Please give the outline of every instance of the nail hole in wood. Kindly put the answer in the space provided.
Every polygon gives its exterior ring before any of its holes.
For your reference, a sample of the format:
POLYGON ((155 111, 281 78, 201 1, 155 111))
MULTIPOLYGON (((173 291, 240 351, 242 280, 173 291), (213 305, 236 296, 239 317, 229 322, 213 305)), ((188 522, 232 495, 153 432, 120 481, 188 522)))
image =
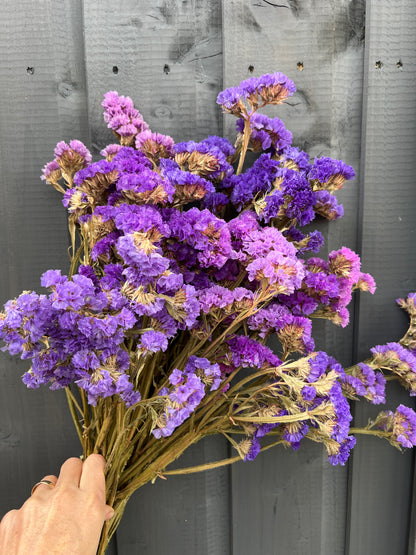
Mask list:
POLYGON ((399 60, 396 65, 396 66, 398 69, 402 69, 403 68, 403 64, 401 60, 399 60))
POLYGON ((381 69, 383 65, 381 61, 379 60, 375 62, 375 68, 377 69, 381 69))
POLYGON ((248 67, 248 71, 251 73, 255 72, 254 71, 254 67, 253 65, 249 65, 248 67))
POLYGON ((27 67, 26 72, 31 75, 35 74, 34 73, 34 67, 27 67))
POLYGON ((299 71, 303 71, 304 67, 304 66, 303 62, 299 61, 298 63, 297 61, 297 70, 299 71))
POLYGON ((163 71, 166 75, 170 73, 170 68, 168 64, 165 64, 163 68, 163 71))
POLYGON ((114 74, 118 74, 119 69, 117 68, 119 67, 114 65, 112 68, 112 70, 114 74))

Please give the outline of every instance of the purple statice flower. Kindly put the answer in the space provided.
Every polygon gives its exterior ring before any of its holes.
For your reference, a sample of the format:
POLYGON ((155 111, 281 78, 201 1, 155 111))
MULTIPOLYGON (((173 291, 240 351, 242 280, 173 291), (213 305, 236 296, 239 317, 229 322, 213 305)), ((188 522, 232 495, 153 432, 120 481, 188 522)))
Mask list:
POLYGON ((283 193, 286 200, 284 214, 290 219, 295 219, 298 225, 302 226, 311 222, 315 217, 314 207, 316 200, 316 195, 313 191, 308 180, 300 173, 294 170, 289 169, 285 169, 281 175, 281 180, 279 179, 278 189, 283 193))
POLYGON ((144 332, 141 336, 141 340, 137 348, 145 352, 152 352, 165 351, 168 347, 168 339, 165 334, 159 331, 151 330, 144 332))
POLYGON ((197 294, 198 300, 200 304, 201 310, 205 313, 209 313, 212 309, 213 311, 217 308, 223 309, 228 306, 230 308, 234 300, 233 291, 219 285, 214 285, 208 288, 199 290, 197 294))
POLYGON ((221 374, 218 364, 212 364, 208 359, 191 356, 182 372, 178 369, 174 369, 169 377, 170 384, 173 386, 171 390, 167 389, 162 390, 161 394, 167 396, 166 400, 164 410, 156 422, 156 426, 152 433, 157 438, 170 436, 176 428, 182 424, 196 409, 205 395, 206 387, 211 391, 218 389, 221 381, 221 374))
POLYGON ((329 397, 334 409, 335 420, 333 428, 330 436, 339 443, 342 443, 348 435, 352 417, 349 404, 347 400, 343 395, 341 385, 338 381, 335 381, 329 393, 329 397))
POLYGON ((297 290, 289 296, 285 295, 280 295, 277 297, 280 303, 289 308, 294 315, 302 315, 309 316, 318 308, 319 304, 318 300, 315 299, 302 290, 297 290))
POLYGON ((210 147, 214 147, 218 149, 223 152, 223 153, 227 158, 233 156, 235 153, 235 148, 228 139, 221 137, 216 136, 212 135, 201 141, 201 143, 208 145, 210 147))
POLYGON ((374 279, 370 274, 366 273, 361 273, 360 271, 360 276, 356 284, 358 289, 362 291, 368 291, 372 294, 374 294, 376 289, 376 284, 374 279))
POLYGON ((231 362, 236 367, 250 367, 261 368, 265 365, 274 366, 279 366, 281 363, 280 359, 269 348, 246 336, 239 335, 227 340, 228 347, 229 346, 232 358, 231 362))
POLYGON ((119 151, 114 157, 113 160, 115 164, 117 169, 123 172, 132 173, 140 173, 145 168, 152 169, 152 165, 151 161, 147 158, 145 154, 137 150, 132 147, 123 146, 119 151))
POLYGON ((56 183, 62 176, 61 168, 56 160, 54 160, 47 163, 42 170, 41 179, 46 181, 56 183))
POLYGON ((354 398, 358 396, 362 396, 369 400, 373 404, 385 403, 385 388, 386 380, 381 372, 376 372, 368 365, 364 363, 360 363, 353 367, 351 373, 341 377, 342 387, 346 394, 354 398))
POLYGON ((315 212, 329 220, 334 220, 339 218, 343 216, 344 212, 343 206, 337 203, 336 197, 327 190, 321 190, 315 192, 316 200, 314 207, 315 212))
POLYGON ((136 149, 146 154, 149 158, 157 160, 161 158, 167 158, 173 156, 174 140, 169 136, 158 133, 154 133, 149 130, 146 130, 136 135, 135 143, 136 149))
POLYGON ((204 198, 209 193, 215 193, 215 188, 211 182, 194 173, 193 173, 179 169, 179 165, 173 161, 168 160, 163 164, 161 164, 162 175, 176 188, 175 197, 178 201, 183 200, 190 202, 204 198))
POLYGON ((193 248, 197 251, 197 257, 202 267, 206 267, 213 266, 219 268, 223 266, 229 258, 236 258, 231 245, 231 239, 228 227, 225 221, 217 217, 208 210, 201 210, 195 207, 185 212, 181 212, 174 210, 169 213, 169 219, 167 222, 173 235, 193 248))
POLYGON ((96 242, 91 250, 91 257, 93 260, 97 260, 101 257, 108 258, 110 255, 111 249, 115 246, 120 235, 120 232, 114 231, 109 233, 104 237, 96 242))
POLYGON ((289 146, 282 151, 279 156, 279 161, 281 166, 287 168, 294 170, 300 171, 306 174, 310 171, 311 167, 309 155, 305 152, 296 147, 289 146))
POLYGON ((203 199, 202 206, 203 209, 207 209, 214 213, 221 210, 221 209, 229 204, 229 199, 227 195, 223 193, 219 192, 213 192, 205 195, 203 199))
POLYGON ((342 161, 326 157, 319 158, 316 158, 308 175, 308 179, 314 182, 314 189, 326 189, 330 191, 337 190, 341 188, 346 180, 352 179, 355 175, 353 168, 342 161))
POLYGON ((101 105, 104 107, 104 119, 108 127, 123 137, 130 137, 148 129, 148 125, 144 121, 142 115, 134 108, 134 104, 130 97, 121 96, 115 91, 109 91, 104 96, 104 100, 101 105))
POLYGON ((416 446, 416 413, 412 409, 401 404, 397 408, 394 414, 392 424, 392 431, 394 439, 401 445, 404 447, 409 448, 416 446))
POLYGON ((165 203, 172 200, 176 189, 168 181, 164 179, 157 173, 144 167, 139 173, 134 173, 122 172, 117 182, 117 190, 123 194, 127 198, 139 202, 165 203))
POLYGON ((100 154, 108 160, 106 161, 111 161, 114 156, 123 148, 123 146, 119 144, 110 144, 100 151, 100 154))
POLYGON ((259 96, 264 103, 271 104, 280 104, 289 96, 293 94, 296 90, 294 83, 285 74, 276 71, 275 73, 262 75, 258 78, 253 77, 242 81, 238 87, 232 87, 220 92, 217 98, 217 103, 222 105, 224 111, 240 115, 248 112, 243 105, 243 100, 248 100, 251 105, 257 107, 259 101, 257 97, 259 96))
POLYGON ((225 111, 232 111, 240 112, 242 105, 241 101, 242 97, 242 92, 239 87, 230 87, 219 93, 217 97, 217 104, 221 105, 225 111), (240 107, 240 110, 237 108, 240 107))
POLYGON ((398 376, 401 384, 410 390, 410 396, 416 396, 416 356, 412 352, 396 342, 391 342, 384 345, 377 345, 371 349, 372 356, 371 364, 379 368, 389 370, 398 376))
POLYGON ((278 293, 285 294, 293 293, 295 289, 299 288, 305 274, 302 260, 297 259, 297 250, 283 235, 278 229, 269 227, 270 228, 264 228, 260 231, 253 231, 244 238, 243 243, 243 249, 249 256, 251 260, 247 266, 248 279, 251 281, 264 279, 275 288, 278 293))
POLYGON ((275 190, 270 194, 265 196, 263 200, 264 204, 264 208, 263 208, 259 215, 260 219, 264 221, 265 223, 269 223, 272 218, 277 218, 279 214, 279 210, 285 202, 284 194, 279 190, 275 190))
POLYGON ((80 140, 73 140, 68 144, 63 141, 59 142, 56 146, 54 152, 56 161, 60 167, 64 168, 69 167, 73 164, 76 169, 75 171, 86 166, 91 162, 92 158, 91 154, 85 145, 80 140))
POLYGON ((361 272, 360 270, 361 266, 361 262, 358 255, 350 249, 346 247, 343 247, 336 251, 331 251, 329 254, 329 263, 330 271, 338 277, 347 279, 349 284, 356 284, 360 278, 361 272))
POLYGON ((267 193, 271 191, 273 183, 277 176, 281 174, 277 161, 271 159, 269 154, 262 154, 246 172, 234 177, 233 183, 233 189, 231 195, 231 200, 238 210, 241 210, 244 206, 252 201, 257 194, 262 193, 267 193))
POLYGON ((333 371, 342 378, 345 374, 342 367, 334 358, 330 356, 326 353, 322 351, 318 351, 315 353, 313 353, 311 357, 307 360, 309 368, 305 370, 305 377, 307 382, 312 383, 316 382, 323 374, 333 371))
POLYGON ((304 386, 301 391, 302 398, 306 401, 312 401, 316 398, 317 392, 314 386, 304 386))
MULTIPOLYGON (((74 178, 74 184, 78 186, 82 184, 84 181, 91 180, 97 176, 102 176, 107 175, 111 176, 111 181, 115 181, 118 175, 117 171, 116 166, 113 162, 109 162, 106 160, 101 160, 91 164, 87 167, 77 172, 74 178)), ((101 181, 102 185, 105 182, 101 181)))
POLYGON ((175 160, 183 170, 186 169, 192 173, 196 173, 201 176, 210 179, 216 179, 224 175, 229 175, 233 173, 233 168, 228 162, 223 151, 212 143, 203 141, 198 143, 191 141, 178 143, 174 146, 175 160))
POLYGON ((145 232, 157 231, 157 235, 161 238, 170 236, 170 230, 168 226, 163 220, 159 210, 156 207, 152 206, 129 204, 123 203, 116 207, 115 206, 114 219, 115 227, 126 234, 140 231, 145 232))
MULTIPOLYGON (((291 132, 287 130, 283 122, 278 117, 270 118, 263 114, 255 113, 250 116, 250 127, 251 131, 250 142, 251 148, 255 151, 264 151, 271 148, 273 152, 279 151, 290 146, 293 137, 291 132)), ((244 129, 244 119, 237 120, 236 128, 239 133, 243 133, 244 129)))
POLYGON ((333 299, 338 298, 340 291, 340 287, 339 282, 335 275, 324 272, 319 272, 307 270, 306 271, 303 283, 306 290, 309 294, 317 299, 321 304, 329 304, 330 300, 333 299))
MULTIPOLYGON (((169 260, 156 251, 150 252, 146 251, 140 237, 139 238, 133 233, 119 237, 116 245, 118 253, 123 259, 128 266, 133 266, 140 282, 140 277, 154 277, 160 275, 169 268, 169 260)), ((124 275, 131 273, 124 270, 124 275)))
POLYGON ((296 423, 291 423, 286 426, 284 431, 282 435, 282 438, 289 443, 293 450, 297 450, 300 446, 300 441, 305 437, 309 430, 309 425, 304 422, 294 422, 296 423))
POLYGON ((328 457, 328 461, 333 465, 339 464, 343 466, 347 461, 349 457, 351 449, 355 446, 356 442, 356 437, 349 435, 343 439, 340 444, 338 454, 333 454, 328 457))

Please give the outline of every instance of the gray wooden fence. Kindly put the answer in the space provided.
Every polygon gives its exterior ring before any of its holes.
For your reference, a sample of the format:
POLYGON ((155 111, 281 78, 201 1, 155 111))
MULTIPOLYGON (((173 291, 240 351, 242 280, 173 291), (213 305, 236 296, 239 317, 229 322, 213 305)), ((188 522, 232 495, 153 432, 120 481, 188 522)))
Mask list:
MULTIPOLYGON (((50 268, 67 268, 66 214, 58 195, 39 180, 40 168, 51 159, 54 146, 60 140, 78 138, 98 152, 112 137, 102 120, 100 102, 107 89, 131 96, 153 130, 171 135, 176 140, 202 139, 209 134, 232 135, 233 117, 223 117, 215 102, 218 91, 247 77, 278 70, 295 80, 299 92, 284 106, 274 111, 294 133, 294 143, 315 155, 329 155, 354 165, 358 177, 338 194, 347 215, 341 220, 323 228, 327 251, 345 245, 361 253, 364 271, 372 272, 379 286, 374 296, 363 294, 355 303, 351 325, 343 330, 330 325, 316 325, 317 344, 345 364, 365 358, 371 346, 400 338, 406 327, 406 317, 395 305, 395 299, 416 288, 415 236, 416 232, 416 2, 412 0, 192 0, 3 0, 0 27, 0 245, 1 251, 0 304, 26 289, 39 290, 40 273, 50 268)), ((413 490, 414 453, 400 453, 377 440, 359 438, 348 467, 331 467, 321 446, 305 444, 298 452, 276 449, 263 454, 254 462, 185 477, 173 477, 145 487, 133 496, 110 553, 122 555, 276 555, 415 555, 415 498, 413 490)), ((28 391, 19 379, 27 364, 3 353, 0 358, 0 513, 21 505, 40 476, 56 471, 66 458, 80 452, 62 393, 45 390, 28 391)), ((179 462, 184 466, 227 457, 228 447, 219 439, 199 443, 179 462)), ((365 423, 375 410, 364 403, 353 407, 357 423, 365 423)), ((395 387, 389 389, 391 406, 409 402, 407 394, 395 387)))

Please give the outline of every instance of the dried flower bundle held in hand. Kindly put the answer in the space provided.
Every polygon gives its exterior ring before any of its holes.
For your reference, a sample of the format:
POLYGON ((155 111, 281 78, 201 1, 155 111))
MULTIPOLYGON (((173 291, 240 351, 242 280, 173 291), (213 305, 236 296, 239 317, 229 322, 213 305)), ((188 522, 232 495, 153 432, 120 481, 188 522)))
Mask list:
POLYGON ((45 165, 42 178, 63 194, 63 205, 68 209, 72 259, 68 276, 57 270, 47 270, 40 281, 47 293, 26 292, 7 303, 0 317, 0 336, 11 354, 19 354, 31 364, 23 379, 28 387, 64 388, 85 455, 99 451, 107 460, 108 503, 115 508, 115 518, 105 526, 99 552, 103 552, 120 519, 129 496, 144 483, 174 472, 165 469, 193 443, 209 434, 222 434, 235 446, 237 457, 182 471, 189 472, 256 457, 260 451, 278 443, 298 449, 305 438, 325 444, 331 464, 344 464, 356 440, 352 432, 381 436, 397 447, 415 445, 416 414, 402 405, 393 413, 384 411, 364 429, 352 428, 348 399, 364 398, 374 404, 385 403, 385 373, 416 394, 416 364, 412 331, 415 324, 414 294, 399 303, 411 314, 410 332, 399 342, 373 348, 369 359, 346 370, 327 353, 314 350, 311 318, 324 318, 344 327, 349 321, 348 306, 355 290, 375 292, 374 278, 362 272, 359 256, 345 246, 331 252, 327 260, 317 256, 324 239, 318 231, 306 232, 303 228, 317 217, 335 220, 344 214, 334 195, 355 172, 342 161, 324 157, 311 160, 307 154, 292 145, 292 136, 278 117, 270 118, 258 111, 267 104, 280 104, 296 91, 293 82, 280 72, 249 79, 219 94, 218 101, 224 111, 237 117, 235 146, 222 137, 211 136, 200 142, 175 143, 171 137, 151 131, 130 98, 109 91, 104 98, 104 119, 119 141, 101 150, 102 159, 93 162, 90 153, 80 141, 57 144, 54 160, 45 165), (253 164, 243 170, 248 150, 258 154, 253 164), (266 343, 276 337, 280 346, 275 353, 266 343))

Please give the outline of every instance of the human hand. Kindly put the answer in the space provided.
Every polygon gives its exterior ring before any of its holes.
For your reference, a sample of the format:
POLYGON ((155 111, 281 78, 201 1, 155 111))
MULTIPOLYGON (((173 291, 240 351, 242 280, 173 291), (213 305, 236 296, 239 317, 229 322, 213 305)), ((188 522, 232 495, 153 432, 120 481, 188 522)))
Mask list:
POLYGON ((105 501, 105 481, 104 474, 105 460, 101 455, 95 454, 89 456, 84 463, 79 459, 71 458, 63 463, 58 477, 51 475, 45 476, 43 480, 51 481, 51 485, 40 483, 35 487, 32 495, 19 510, 12 510, 5 515, 0 524, 0 554, 8 555, 96 555, 101 532, 104 522, 112 518, 114 511, 105 501))

